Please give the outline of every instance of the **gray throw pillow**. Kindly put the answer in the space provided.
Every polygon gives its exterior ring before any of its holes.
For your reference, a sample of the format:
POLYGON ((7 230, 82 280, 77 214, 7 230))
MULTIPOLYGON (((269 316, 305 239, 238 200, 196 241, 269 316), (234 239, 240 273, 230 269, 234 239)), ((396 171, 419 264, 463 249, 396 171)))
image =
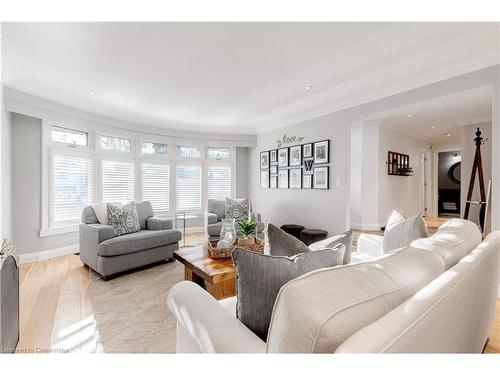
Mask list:
POLYGON ((389 219, 384 232, 383 245, 382 245, 384 252, 389 252, 408 246, 417 239, 427 237, 427 227, 425 221, 422 216, 418 214, 410 218, 404 218, 398 211, 393 211, 389 219))
POLYGON ((289 281, 314 270, 342 265, 345 246, 339 243, 335 248, 299 254, 291 258, 287 257, 266 255, 238 248, 232 251, 232 258, 236 267, 237 283, 237 305, 236 310, 237 318, 265 342, 266 340, 274 304, 280 288, 289 281))
POLYGON ((286 256, 290 257, 300 253, 306 252, 310 251, 309 247, 295 237, 287 233, 280 228, 272 224, 268 224, 268 239, 270 250, 270 254, 276 256, 286 256))
POLYGON ((108 224, 113 226, 114 235, 119 236, 124 235, 130 233, 137 232, 141 230, 139 222, 138 214, 136 208, 135 202, 132 202, 125 205, 120 205, 109 203, 107 204, 108 218, 108 224))
POLYGON ((251 210, 250 203, 249 199, 245 198, 246 199, 236 199, 226 198, 225 213, 225 218, 233 218, 237 222, 242 221, 248 219, 250 210, 251 210))
POLYGON ((316 251, 331 248, 340 243, 345 246, 345 251, 344 255, 343 264, 349 264, 351 260, 352 246, 352 231, 350 230, 338 235, 334 236, 314 243, 308 246, 311 251, 316 251))

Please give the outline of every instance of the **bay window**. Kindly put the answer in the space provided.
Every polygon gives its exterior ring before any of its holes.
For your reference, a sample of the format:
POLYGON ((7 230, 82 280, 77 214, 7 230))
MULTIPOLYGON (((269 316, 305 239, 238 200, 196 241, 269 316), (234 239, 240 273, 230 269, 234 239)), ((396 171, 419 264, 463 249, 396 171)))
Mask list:
POLYGON ((178 211, 195 210, 199 210, 202 208, 201 199, 201 165, 187 165, 185 166, 179 165, 176 170, 176 207, 178 211))

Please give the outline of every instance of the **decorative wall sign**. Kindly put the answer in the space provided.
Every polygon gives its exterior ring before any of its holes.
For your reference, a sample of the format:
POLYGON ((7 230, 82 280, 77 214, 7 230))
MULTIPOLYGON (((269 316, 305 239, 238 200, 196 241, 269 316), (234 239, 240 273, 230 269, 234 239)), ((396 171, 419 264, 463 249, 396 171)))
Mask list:
POLYGON ((264 170, 260 172, 260 184, 261 188, 269 188, 269 172, 268 170, 264 170))
POLYGON ((305 138, 303 137, 291 136, 287 136, 285 133, 282 138, 283 139, 277 140, 277 147, 280 148, 284 145, 296 143, 294 142, 300 142, 305 138))
POLYGON ((260 168, 263 169, 269 169, 269 151, 265 151, 260 153, 260 168))
POLYGON ((314 160, 312 159, 306 159, 304 160, 303 161, 304 171, 312 173, 313 164, 314 160))
POLYGON ((278 173, 278 169, 277 165, 271 165, 270 169, 270 173, 272 174, 276 174, 278 173))
POLYGON ((270 177, 270 187, 274 189, 276 189, 278 186, 278 176, 276 175, 270 177))
POLYGON ((283 170, 279 170, 278 175, 278 187, 281 189, 288 189, 289 185, 289 170, 287 169, 283 170))
POLYGON ((282 168, 284 167, 288 167, 289 159, 289 149, 287 148, 283 148, 278 150, 278 167, 282 168))
POLYGON ((289 169, 290 173, 289 179, 290 181, 290 188, 293 189, 301 189, 302 187, 302 169, 300 168, 289 169))
POLYGON ((313 185, 314 189, 329 189, 329 167, 327 166, 323 166, 321 167, 316 167, 314 168, 313 177, 313 185))
POLYGON ((330 141, 328 140, 324 140, 326 141, 315 142, 314 145, 314 164, 325 164, 329 163, 329 147, 330 141))
POLYGON ((388 167, 388 175, 407 176, 413 176, 413 169, 409 165, 409 155, 395 152, 392 151, 388 151, 388 159, 387 163, 388 167))
POLYGON ((303 189, 312 189, 312 180, 313 176, 309 174, 310 175, 303 175, 303 189))
POLYGON ((310 144, 304 144, 303 147, 303 156, 304 158, 311 157, 313 156, 312 147, 312 143, 308 143, 310 144))
POLYGON ((301 166, 302 164, 302 147, 303 146, 299 145, 297 146, 293 146, 289 148, 290 156, 289 155, 290 161, 289 165, 292 167, 293 166, 301 166))
POLYGON ((270 162, 272 163, 277 162, 277 150, 271 150, 270 153, 270 162))

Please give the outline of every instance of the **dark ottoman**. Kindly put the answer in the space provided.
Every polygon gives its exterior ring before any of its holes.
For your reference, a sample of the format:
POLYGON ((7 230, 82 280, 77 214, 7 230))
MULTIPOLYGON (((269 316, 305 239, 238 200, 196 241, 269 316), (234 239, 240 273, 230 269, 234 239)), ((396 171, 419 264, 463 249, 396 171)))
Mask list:
POLYGON ((305 243, 307 245, 309 245, 313 243, 327 238, 327 231, 319 229, 303 229, 300 236, 301 241, 305 243))
POLYGON ((300 225, 292 224, 285 224, 280 227, 282 230, 300 240, 301 238, 301 233, 304 229, 305 227, 300 225))

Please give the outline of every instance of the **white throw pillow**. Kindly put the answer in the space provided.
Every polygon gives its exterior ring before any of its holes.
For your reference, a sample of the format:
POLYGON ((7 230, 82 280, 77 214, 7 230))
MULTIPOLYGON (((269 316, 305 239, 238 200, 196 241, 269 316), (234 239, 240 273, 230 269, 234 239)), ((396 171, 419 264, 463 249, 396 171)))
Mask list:
POLYGON ((408 246, 417 239, 427 237, 427 226, 422 216, 418 214, 410 218, 404 218, 398 211, 393 211, 389 219, 384 233, 383 244, 383 248, 384 252, 388 252, 408 246))
POLYGON ((90 206, 94 212, 100 224, 108 224, 108 219, 107 204, 103 202, 99 202, 101 203, 94 203, 90 204, 90 206))

